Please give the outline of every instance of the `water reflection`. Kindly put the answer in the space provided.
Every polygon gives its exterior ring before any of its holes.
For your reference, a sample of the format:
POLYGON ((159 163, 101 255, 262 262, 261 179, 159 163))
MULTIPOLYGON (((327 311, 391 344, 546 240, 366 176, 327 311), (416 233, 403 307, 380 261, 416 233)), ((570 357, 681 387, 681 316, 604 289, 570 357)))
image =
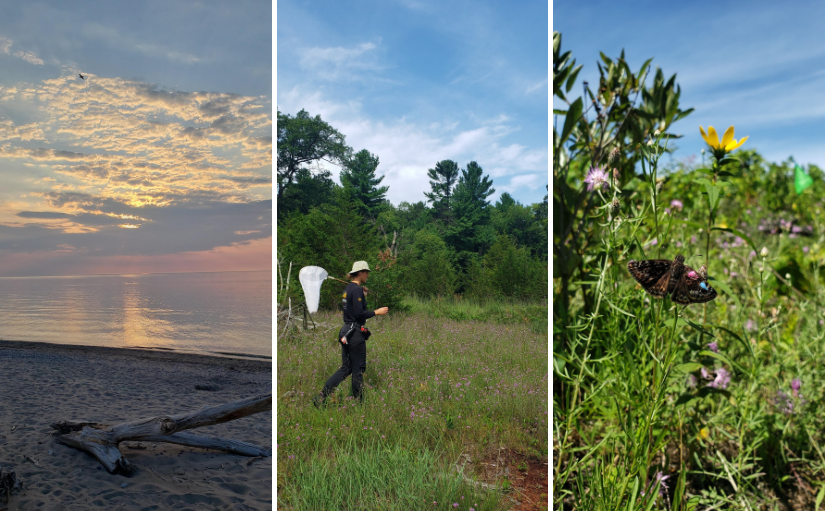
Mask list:
POLYGON ((271 356, 271 272, 224 272, 210 273, 17 278, 0 278, 0 338, 8 339, 103 346, 160 348, 200 352, 230 352, 271 356))

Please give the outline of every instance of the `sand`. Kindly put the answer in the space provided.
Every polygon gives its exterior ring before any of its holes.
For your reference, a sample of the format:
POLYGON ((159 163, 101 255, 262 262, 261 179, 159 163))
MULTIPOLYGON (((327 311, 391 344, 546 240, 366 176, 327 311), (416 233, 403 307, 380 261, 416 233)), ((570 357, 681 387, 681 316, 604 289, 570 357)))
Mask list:
MULTIPOLYGON (((133 477, 109 474, 92 456, 56 442, 51 423, 58 420, 88 420, 111 424, 164 414, 174 414, 272 392, 271 362, 141 350, 58 345, 54 344, 0 341, 0 468, 14 471, 22 484, 6 505, 9 510, 87 510, 92 509, 133 510, 169 509, 186 510, 272 510, 272 458, 254 459, 225 453, 162 443, 121 443, 121 451, 137 471, 133 477), (196 384, 213 390, 196 390, 196 384)), ((244 441, 272 450, 272 411, 218 425, 190 430, 195 433, 244 441)))

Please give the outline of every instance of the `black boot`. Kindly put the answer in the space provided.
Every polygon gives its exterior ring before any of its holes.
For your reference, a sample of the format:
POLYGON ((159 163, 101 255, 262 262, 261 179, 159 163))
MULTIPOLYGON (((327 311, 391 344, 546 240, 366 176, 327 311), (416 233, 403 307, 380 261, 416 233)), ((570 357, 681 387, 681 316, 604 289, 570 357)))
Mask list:
POLYGON ((325 401, 326 397, 322 391, 321 393, 320 393, 314 397, 312 401, 314 406, 317 408, 325 407, 325 401))

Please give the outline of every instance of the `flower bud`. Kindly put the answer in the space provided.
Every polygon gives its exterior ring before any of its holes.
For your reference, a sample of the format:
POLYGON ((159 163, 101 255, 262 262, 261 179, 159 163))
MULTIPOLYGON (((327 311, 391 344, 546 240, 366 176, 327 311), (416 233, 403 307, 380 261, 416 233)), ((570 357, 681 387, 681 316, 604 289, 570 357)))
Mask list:
POLYGON ((620 150, 618 146, 617 145, 610 153, 608 159, 608 163, 611 163, 617 160, 620 155, 620 150))
POLYGON ((611 215, 615 217, 620 211, 620 203, 618 199, 614 198, 611 204, 610 211, 611 215))
POLYGON ((656 183, 656 189, 657 193, 660 193, 662 191, 663 185, 663 181, 660 181, 656 183))
POLYGON ((767 257, 768 253, 768 251, 767 247, 763 247, 760 252, 760 255, 763 257, 767 257))
POLYGON ((654 132, 654 136, 658 138, 661 133, 659 129, 656 129, 654 132))
POLYGON ((648 146, 652 146, 654 143, 653 139, 649 139, 647 143, 648 146))
POLYGON ((620 173, 618 169, 614 167, 613 172, 613 176, 615 181, 620 181, 620 173))
POLYGON ((706 151, 705 151, 704 147, 702 150, 701 148, 701 154, 702 154, 704 155, 706 151))

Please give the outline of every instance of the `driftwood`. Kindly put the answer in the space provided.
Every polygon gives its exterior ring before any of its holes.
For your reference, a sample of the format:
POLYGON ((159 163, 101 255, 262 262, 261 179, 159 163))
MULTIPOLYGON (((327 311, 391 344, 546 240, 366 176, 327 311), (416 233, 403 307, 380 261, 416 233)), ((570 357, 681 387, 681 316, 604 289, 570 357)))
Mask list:
POLYGON ((271 452, 249 443, 219 438, 213 438, 187 433, 180 433, 184 430, 222 423, 258 413, 272 410, 272 393, 224 404, 208 407, 192 412, 170 416, 159 416, 113 425, 91 422, 63 421, 52 424, 51 427, 59 432, 57 438, 58 442, 87 452, 96 458, 111 473, 129 475, 132 471, 129 463, 118 449, 119 442, 128 441, 165 442, 189 446, 221 450, 245 456, 271 456, 271 452))

